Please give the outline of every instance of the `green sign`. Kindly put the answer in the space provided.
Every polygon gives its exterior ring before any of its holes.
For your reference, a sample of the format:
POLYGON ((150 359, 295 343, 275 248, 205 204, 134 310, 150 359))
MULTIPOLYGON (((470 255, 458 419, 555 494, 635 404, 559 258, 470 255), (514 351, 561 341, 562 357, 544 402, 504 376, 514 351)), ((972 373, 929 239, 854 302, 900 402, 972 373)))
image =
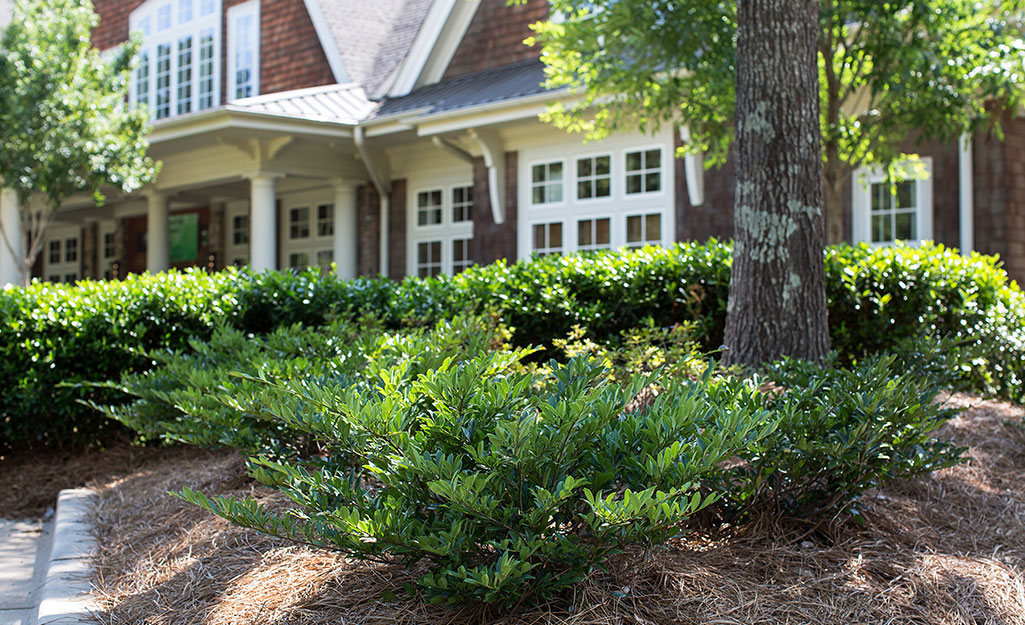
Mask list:
POLYGON ((189 213, 169 216, 168 225, 169 247, 169 262, 192 262, 196 260, 198 255, 198 236, 199 224, 198 213, 189 213))

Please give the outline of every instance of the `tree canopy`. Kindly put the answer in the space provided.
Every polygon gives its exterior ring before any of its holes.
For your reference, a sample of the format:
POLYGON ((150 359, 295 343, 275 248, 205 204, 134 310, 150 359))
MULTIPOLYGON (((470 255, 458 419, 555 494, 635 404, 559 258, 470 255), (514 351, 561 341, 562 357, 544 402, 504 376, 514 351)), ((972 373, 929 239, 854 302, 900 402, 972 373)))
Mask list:
MULTIPOLYGON (((1025 0, 821 0, 818 49, 826 211, 830 242, 837 242, 842 234, 842 188, 851 170, 865 164, 891 165, 903 156, 911 130, 924 140, 947 140, 999 119, 1022 104, 1025 52, 1022 40, 1025 0)), ((687 150, 704 152, 709 166, 725 162, 735 135, 733 116, 736 101, 737 17, 736 2, 707 0, 552 0, 553 20, 535 25, 536 39, 542 44, 549 88, 572 88, 582 95, 575 103, 553 106, 548 116, 556 125, 598 138, 621 127, 649 129, 667 121, 688 125, 693 139, 687 150)))
MULTIPOLYGON (((22 203, 22 228, 32 243, 24 259, 23 276, 29 269, 42 244, 42 235, 55 209, 67 198, 78 193, 92 194, 98 203, 104 200, 104 191, 133 192, 156 177, 156 165, 146 155, 147 116, 145 110, 128 110, 127 91, 137 45, 132 41, 122 47, 114 59, 104 59, 92 45, 91 33, 98 19, 89 0, 16 0, 12 20, 0 41, 0 186, 17 191, 22 203), (28 203, 29 196, 45 198, 45 202, 28 203)), ((3 232, 8 249, 15 233, 3 232)))

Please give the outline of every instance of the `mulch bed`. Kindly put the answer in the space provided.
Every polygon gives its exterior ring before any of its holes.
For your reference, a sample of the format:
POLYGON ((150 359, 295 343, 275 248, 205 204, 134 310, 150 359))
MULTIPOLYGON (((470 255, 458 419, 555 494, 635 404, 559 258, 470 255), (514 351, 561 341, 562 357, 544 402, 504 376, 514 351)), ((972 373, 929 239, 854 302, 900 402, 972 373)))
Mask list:
POLYGON ((95 582, 105 611, 97 616, 106 624, 393 624, 669 624, 920 624, 924 625, 1025 624, 1025 432, 1007 423, 1021 420, 1025 411, 1004 403, 955 394, 947 401, 971 408, 945 426, 942 435, 969 448, 966 464, 919 479, 892 484, 859 503, 867 519, 865 526, 850 524, 802 539, 780 528, 755 523, 730 536, 692 538, 651 554, 628 553, 610 562, 610 570, 585 581, 561 604, 526 608, 500 615, 481 607, 445 608, 403 598, 402 585, 414 576, 403 568, 364 564, 240 529, 166 494, 185 485, 209 494, 251 494, 277 505, 281 497, 247 479, 242 461, 234 453, 168 448, 134 459, 136 469, 104 483, 96 517, 101 548, 95 582))

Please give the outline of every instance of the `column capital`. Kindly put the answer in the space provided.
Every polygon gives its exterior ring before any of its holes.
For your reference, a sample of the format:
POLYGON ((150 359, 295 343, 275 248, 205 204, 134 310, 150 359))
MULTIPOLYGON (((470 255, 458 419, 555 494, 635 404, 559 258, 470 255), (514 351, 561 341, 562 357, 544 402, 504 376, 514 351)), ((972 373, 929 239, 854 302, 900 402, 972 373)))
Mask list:
POLYGON ((243 173, 242 177, 249 180, 254 183, 264 182, 265 181, 269 182, 287 176, 284 172, 261 170, 255 170, 249 172, 243 173))

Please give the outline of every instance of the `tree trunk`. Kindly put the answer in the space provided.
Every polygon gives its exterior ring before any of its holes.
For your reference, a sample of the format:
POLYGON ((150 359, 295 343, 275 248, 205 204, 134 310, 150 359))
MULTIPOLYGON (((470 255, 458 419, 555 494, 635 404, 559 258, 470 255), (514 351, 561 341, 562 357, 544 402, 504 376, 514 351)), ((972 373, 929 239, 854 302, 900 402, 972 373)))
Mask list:
POLYGON ((822 210, 823 190, 817 50, 819 31, 819 0, 738 0, 737 98, 736 113, 738 171, 735 212, 735 242, 725 338, 727 364, 756 365, 787 355, 820 361, 829 350, 823 253, 825 236, 822 210))

